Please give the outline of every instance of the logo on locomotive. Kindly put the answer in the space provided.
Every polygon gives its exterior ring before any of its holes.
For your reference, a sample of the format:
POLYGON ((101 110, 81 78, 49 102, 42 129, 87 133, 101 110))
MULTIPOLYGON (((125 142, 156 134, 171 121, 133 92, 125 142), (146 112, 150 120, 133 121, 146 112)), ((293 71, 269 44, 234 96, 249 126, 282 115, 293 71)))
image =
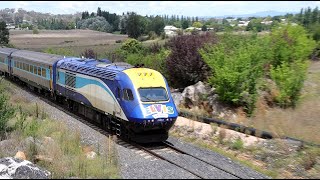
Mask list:
POLYGON ((151 115, 155 118, 167 118, 168 116, 168 114, 174 114, 174 112, 173 107, 160 104, 155 104, 151 105, 145 108, 146 117, 147 116, 151 115))

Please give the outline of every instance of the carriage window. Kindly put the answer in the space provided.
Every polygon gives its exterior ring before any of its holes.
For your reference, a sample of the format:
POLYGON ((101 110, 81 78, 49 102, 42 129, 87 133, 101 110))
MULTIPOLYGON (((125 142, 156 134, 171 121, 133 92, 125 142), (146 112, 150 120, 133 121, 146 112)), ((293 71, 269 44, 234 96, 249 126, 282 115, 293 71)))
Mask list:
POLYGON ((17 67, 17 63, 18 62, 14 61, 14 67, 17 67))
POLYGON ((76 84, 76 78, 75 74, 67 73, 66 72, 65 83, 66 85, 70 87, 75 88, 76 84))
POLYGON ((39 67, 37 67, 38 71, 37 75, 38 74, 40 77, 41 75, 41 68, 39 67))
POLYGON ((124 89, 123 92, 123 96, 124 100, 127 100, 132 101, 134 99, 133 96, 132 91, 129 89, 124 89))
POLYGON ((46 69, 43 68, 42 71, 42 76, 45 77, 46 77, 46 69))
POLYGON ((32 65, 30 65, 30 72, 33 73, 34 73, 34 66, 32 65))

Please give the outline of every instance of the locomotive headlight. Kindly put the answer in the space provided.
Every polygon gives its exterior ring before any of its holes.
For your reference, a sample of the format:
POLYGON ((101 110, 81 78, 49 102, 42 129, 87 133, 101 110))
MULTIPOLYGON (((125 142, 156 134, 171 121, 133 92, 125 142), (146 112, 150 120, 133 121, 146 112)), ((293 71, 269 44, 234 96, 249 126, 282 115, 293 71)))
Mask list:
POLYGON ((151 120, 151 122, 154 122, 154 120, 151 120))

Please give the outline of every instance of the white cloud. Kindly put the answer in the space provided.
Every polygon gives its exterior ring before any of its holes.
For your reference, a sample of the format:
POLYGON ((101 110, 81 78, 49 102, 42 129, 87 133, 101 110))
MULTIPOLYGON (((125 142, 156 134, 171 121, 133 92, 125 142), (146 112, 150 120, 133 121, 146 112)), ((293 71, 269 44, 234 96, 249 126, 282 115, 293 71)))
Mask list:
POLYGON ((313 8, 320 5, 320 1, 246 1, 0 1, 0 8, 16 8, 14 9, 22 8, 29 11, 33 10, 36 11, 46 13, 59 14, 68 13, 68 14, 85 11, 96 12, 98 7, 101 7, 101 9, 113 13, 121 14, 128 11, 133 11, 141 15, 161 15, 165 14, 170 15, 199 16, 217 16, 233 14, 246 14, 255 12, 272 10, 277 11, 298 11, 301 9, 309 6, 313 8))

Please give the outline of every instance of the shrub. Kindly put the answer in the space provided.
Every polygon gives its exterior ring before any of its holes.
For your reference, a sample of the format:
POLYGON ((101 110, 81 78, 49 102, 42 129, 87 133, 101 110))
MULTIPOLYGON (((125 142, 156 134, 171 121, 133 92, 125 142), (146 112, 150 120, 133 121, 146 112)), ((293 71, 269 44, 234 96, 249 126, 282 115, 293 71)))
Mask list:
POLYGON ((150 31, 148 34, 148 38, 149 40, 153 40, 157 38, 157 34, 153 31, 150 31))
POLYGON ((243 140, 242 142, 241 138, 237 138, 239 139, 236 139, 236 141, 232 143, 232 144, 231 148, 235 150, 238 150, 243 149, 244 145, 243 140))
POLYGON ((311 54, 316 45, 315 41, 309 38, 307 32, 303 27, 298 25, 294 26, 289 24, 285 25, 277 26, 273 28, 270 35, 273 58, 272 64, 275 66, 281 65, 285 61, 289 63, 293 63, 297 60, 306 60, 311 54))
POLYGON ((200 53, 205 62, 208 64, 212 71, 212 75, 209 80, 209 83, 216 88, 220 100, 236 106, 244 106, 247 113, 251 114, 254 111, 257 94, 257 83, 263 75, 263 65, 268 62, 269 55, 265 52, 268 48, 266 43, 267 39, 262 39, 253 34, 251 37, 226 34, 222 39, 220 43, 214 46, 207 46, 200 50, 200 53))
POLYGON ((33 29, 33 34, 39 34, 39 30, 36 28, 33 29))
POLYGON ((168 45, 171 49, 171 53, 167 59, 167 67, 169 74, 169 81, 172 86, 180 88, 188 86, 196 83, 199 81, 205 81, 208 75, 209 69, 207 65, 203 60, 200 55, 198 51, 201 48, 207 43, 213 43, 213 44, 217 42, 216 36, 209 33, 202 35, 190 35, 176 36, 169 40, 168 45))
POLYGON ((15 112, 15 110, 12 106, 8 104, 8 98, 1 92, 2 90, 0 92, 0 140, 1 140, 7 131, 8 126, 7 122, 8 124, 9 119, 13 117, 15 112))
POLYGON ((120 49, 126 54, 131 53, 138 53, 142 51, 143 50, 143 46, 142 45, 139 41, 135 39, 130 38, 126 40, 122 45, 120 49))
POLYGON ((97 59, 97 53, 93 52, 95 51, 91 49, 86 49, 83 53, 82 52, 80 56, 82 56, 86 58, 93 59, 97 59))
POLYGON ((275 101, 282 107, 284 107, 295 106, 296 102, 298 99, 300 91, 303 86, 304 81, 306 77, 306 73, 308 65, 307 62, 300 60, 290 64, 287 62, 283 62, 280 66, 274 67, 272 66, 270 72, 272 80, 274 80, 280 93, 275 97, 275 101))
POLYGON ((140 64, 144 64, 146 68, 150 68, 158 71, 162 74, 167 78, 168 78, 168 74, 165 63, 166 63, 166 59, 168 56, 170 52, 170 51, 163 48, 161 48, 159 52, 146 55, 140 54, 142 53, 129 54, 127 57, 126 62, 132 65, 140 64))

